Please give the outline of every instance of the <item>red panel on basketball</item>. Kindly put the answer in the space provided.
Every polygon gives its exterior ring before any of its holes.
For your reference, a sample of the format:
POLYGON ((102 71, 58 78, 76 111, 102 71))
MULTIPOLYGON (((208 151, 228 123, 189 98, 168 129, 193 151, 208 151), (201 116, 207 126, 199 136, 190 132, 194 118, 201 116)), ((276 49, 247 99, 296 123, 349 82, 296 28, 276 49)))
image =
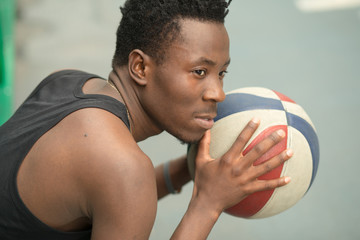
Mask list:
MULTIPOLYGON (((274 190, 270 190, 266 191, 263 191, 252 194, 246 198, 236 205, 224 211, 230 214, 241 217, 249 217, 253 215, 259 211, 268 201, 272 195, 274 190)), ((284 130, 286 134, 285 138, 280 142, 272 148, 265 154, 254 162, 255 166, 267 161, 273 157, 277 155, 283 151, 287 149, 287 126, 283 125, 279 125, 270 127, 262 131, 248 146, 243 152, 244 156, 257 144, 268 136, 273 132, 280 129, 284 130)), ((280 177, 282 171, 283 165, 281 165, 268 173, 261 176, 257 179, 264 180, 275 179, 280 177)))

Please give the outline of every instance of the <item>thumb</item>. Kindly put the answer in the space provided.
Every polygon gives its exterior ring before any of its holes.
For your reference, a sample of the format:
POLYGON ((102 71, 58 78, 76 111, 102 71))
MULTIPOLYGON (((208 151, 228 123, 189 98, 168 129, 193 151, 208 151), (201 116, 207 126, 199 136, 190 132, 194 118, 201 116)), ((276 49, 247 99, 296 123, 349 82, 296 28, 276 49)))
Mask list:
POLYGON ((210 146, 211 136, 210 130, 207 130, 204 135, 200 141, 198 146, 198 150, 196 158, 196 165, 198 166, 203 164, 211 160, 211 157, 209 153, 210 146))

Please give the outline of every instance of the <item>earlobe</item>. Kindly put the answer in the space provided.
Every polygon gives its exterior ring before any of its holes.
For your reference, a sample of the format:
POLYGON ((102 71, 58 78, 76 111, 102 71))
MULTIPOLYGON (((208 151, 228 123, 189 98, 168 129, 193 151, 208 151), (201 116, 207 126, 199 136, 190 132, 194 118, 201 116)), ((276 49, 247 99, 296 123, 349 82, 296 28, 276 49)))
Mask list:
POLYGON ((147 84, 146 71, 148 59, 149 58, 145 53, 138 49, 134 49, 129 55, 128 67, 129 73, 132 79, 139 85, 145 86, 147 84))

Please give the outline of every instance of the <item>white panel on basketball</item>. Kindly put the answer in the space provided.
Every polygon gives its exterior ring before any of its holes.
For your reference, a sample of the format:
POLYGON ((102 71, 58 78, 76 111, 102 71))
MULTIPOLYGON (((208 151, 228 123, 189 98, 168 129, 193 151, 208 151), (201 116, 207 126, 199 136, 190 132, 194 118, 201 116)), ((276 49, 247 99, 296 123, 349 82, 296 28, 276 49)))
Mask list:
POLYGON ((284 111, 276 110, 271 109, 271 110, 266 109, 264 110, 251 110, 232 114, 217 121, 211 130, 211 134, 210 153, 211 157, 216 158, 220 157, 226 153, 228 149, 232 146, 234 142, 240 133, 244 128, 249 121, 254 117, 261 119, 260 125, 250 140, 249 143, 256 137, 258 133, 272 126, 281 125, 287 125, 286 115, 284 111))
POLYGON ((279 100, 279 98, 272 90, 264 88, 258 87, 248 87, 246 88, 242 88, 231 91, 226 94, 228 95, 234 93, 245 93, 257 96, 266 98, 277 99, 279 100))
POLYGON ((311 180, 313 167, 311 151, 307 141, 303 135, 297 130, 289 126, 288 129, 288 137, 289 135, 288 148, 292 148, 294 155, 286 162, 284 164, 281 176, 291 176, 291 181, 288 185, 275 189, 271 197, 262 209, 250 218, 265 218, 279 213, 295 205, 303 196, 306 192, 309 186, 311 180))

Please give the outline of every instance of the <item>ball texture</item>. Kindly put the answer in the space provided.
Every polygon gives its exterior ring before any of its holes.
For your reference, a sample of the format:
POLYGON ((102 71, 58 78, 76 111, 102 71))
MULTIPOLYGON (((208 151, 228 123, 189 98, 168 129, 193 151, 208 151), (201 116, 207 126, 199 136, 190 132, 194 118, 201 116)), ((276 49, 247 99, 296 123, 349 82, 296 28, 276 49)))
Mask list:
MULTIPOLYGON (((291 159, 287 161, 280 166, 265 174, 258 178, 262 180, 273 179, 285 176, 291 176, 291 182, 285 186, 271 190, 257 192, 250 195, 234 206, 224 211, 237 217, 250 218, 263 218, 272 216, 282 212, 296 204, 306 193, 312 185, 318 168, 319 160, 319 146, 318 139, 315 128, 309 117, 300 105, 296 103, 288 97, 278 92, 266 88, 254 87, 237 89, 227 93, 225 101, 218 104, 218 116, 214 119, 215 123, 211 131, 210 154, 212 158, 218 158, 228 151, 237 137, 251 119, 256 117, 261 120, 260 125, 245 148, 243 154, 245 155, 259 142, 274 131, 282 128, 286 134, 285 138, 264 155, 255 161, 253 165, 257 165, 266 161, 288 148, 292 149, 294 153, 291 159)), ((188 164, 190 173, 194 179, 197 144, 191 144, 188 149, 188 164)))

